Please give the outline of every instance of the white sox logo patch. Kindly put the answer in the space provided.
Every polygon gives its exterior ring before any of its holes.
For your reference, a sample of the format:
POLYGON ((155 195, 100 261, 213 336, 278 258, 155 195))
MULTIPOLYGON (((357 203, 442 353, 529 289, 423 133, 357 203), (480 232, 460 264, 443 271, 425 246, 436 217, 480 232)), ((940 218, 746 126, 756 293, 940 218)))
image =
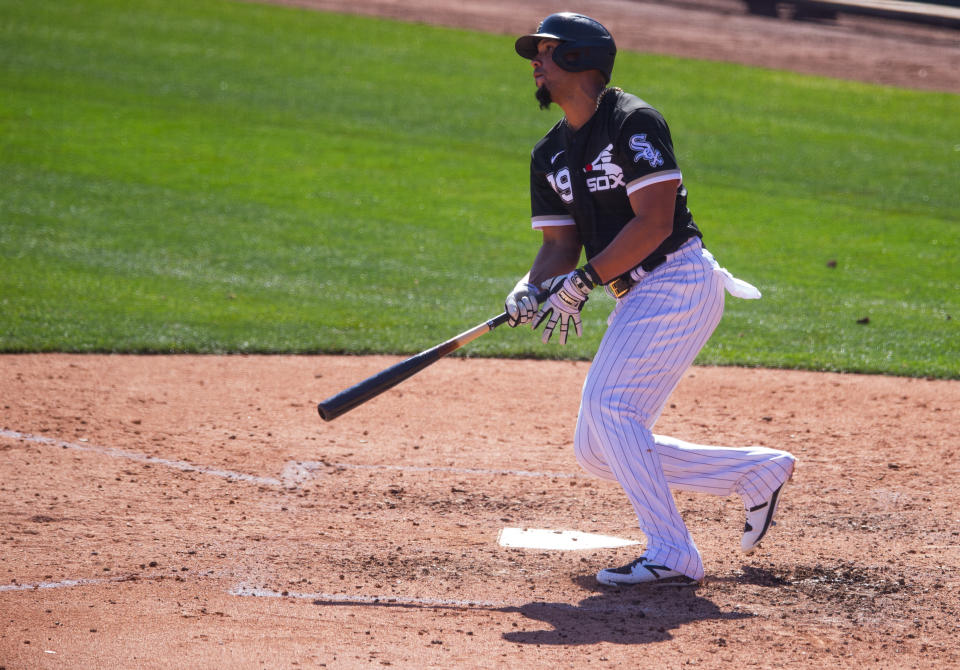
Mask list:
POLYGON ((586 182, 590 192, 610 190, 625 185, 622 168, 613 162, 611 151, 614 145, 608 144, 592 162, 584 167, 584 172, 588 175, 586 182), (591 176, 598 172, 604 173, 597 176, 591 176))
MULTIPOLYGON (((612 161, 612 144, 608 144, 593 161, 585 166, 583 170, 586 175, 586 185, 591 193, 610 190, 625 185, 622 168, 612 161)), ((574 198, 570 171, 566 166, 554 172, 546 175, 548 181, 554 190, 566 204, 572 203, 574 198)), ((562 152, 560 152, 553 157, 552 161, 556 160, 562 152)))
POLYGON ((663 165, 663 160, 661 152, 655 149, 651 143, 647 141, 647 134, 635 134, 629 140, 629 146, 631 150, 637 152, 634 157, 634 162, 637 163, 642 159, 646 160, 651 167, 659 167, 663 165))

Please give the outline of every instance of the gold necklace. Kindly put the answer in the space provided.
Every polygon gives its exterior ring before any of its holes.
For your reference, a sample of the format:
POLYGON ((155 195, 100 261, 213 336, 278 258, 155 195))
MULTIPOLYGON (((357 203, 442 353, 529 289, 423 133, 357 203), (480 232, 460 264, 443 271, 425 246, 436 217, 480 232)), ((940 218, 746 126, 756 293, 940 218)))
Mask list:
MULTIPOLYGON (((605 87, 597 97, 595 105, 594 115, 598 109, 601 103, 606 94, 612 91, 622 92, 622 89, 615 87, 605 87)), ((561 123, 565 125, 569 128, 571 127, 565 115, 561 120, 561 123)))
POLYGON ((595 110, 599 109, 600 104, 603 99, 608 93, 612 91, 616 91, 620 92, 622 90, 617 87, 605 87, 603 91, 599 95, 597 98, 595 110))

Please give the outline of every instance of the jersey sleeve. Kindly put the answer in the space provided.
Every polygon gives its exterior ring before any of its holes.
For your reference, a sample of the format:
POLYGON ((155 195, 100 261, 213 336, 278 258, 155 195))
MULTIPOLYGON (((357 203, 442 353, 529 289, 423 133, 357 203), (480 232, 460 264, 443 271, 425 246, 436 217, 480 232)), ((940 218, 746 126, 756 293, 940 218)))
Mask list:
POLYGON ((634 111, 625 119, 617 138, 618 145, 615 150, 621 157, 627 196, 648 185, 666 181, 682 181, 682 175, 676 160, 669 129, 663 117, 652 108, 643 108, 634 111))
MULTIPOLYGON (((564 204, 563 193, 563 188, 570 188, 569 183, 564 184, 564 175, 548 175, 546 171, 538 167, 535 153, 531 158, 530 181, 531 196, 532 226, 535 230, 553 226, 560 226, 575 225, 574 219, 564 204), (558 193, 554 185, 561 189, 558 193)), ((566 182, 569 182, 569 171, 566 175, 566 182)), ((572 190, 569 195, 572 201, 572 190)))

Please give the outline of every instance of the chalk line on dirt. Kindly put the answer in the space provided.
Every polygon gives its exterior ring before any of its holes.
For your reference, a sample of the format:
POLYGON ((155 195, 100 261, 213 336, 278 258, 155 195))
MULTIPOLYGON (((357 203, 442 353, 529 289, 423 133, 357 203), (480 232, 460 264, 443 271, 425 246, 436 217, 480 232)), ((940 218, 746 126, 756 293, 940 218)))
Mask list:
POLYGON ((100 454, 105 456, 152 464, 187 472, 195 472, 229 480, 269 486, 295 488, 307 481, 314 479, 317 472, 327 468, 366 470, 386 470, 422 473, 441 473, 467 475, 488 475, 570 479, 583 477, 574 473, 549 472, 430 466, 377 465, 314 461, 288 461, 285 465, 280 478, 266 477, 183 461, 163 458, 116 448, 84 443, 76 443, 10 430, 0 429, 0 438, 15 439, 37 444, 100 454))
POLYGON ((214 476, 233 481, 241 481, 249 483, 273 486, 283 486, 284 482, 275 478, 258 476, 209 466, 199 465, 180 460, 172 460, 120 449, 89 444, 80 444, 9 430, 0 430, 0 437, 21 440, 37 444, 96 453, 114 458, 118 458, 157 465, 187 472, 194 472, 214 476))
POLYGON ((0 585, 0 592, 17 591, 30 591, 42 589, 46 589, 67 588, 76 586, 93 585, 114 582, 129 581, 131 578, 127 576, 121 577, 68 579, 55 582, 45 582, 26 584, 10 584, 0 585))
POLYGON ((86 578, 66 579, 48 582, 6 584, 0 585, 0 592, 21 591, 31 591, 45 589, 54 589, 125 582, 132 582, 154 580, 160 580, 172 576, 183 577, 183 570, 169 573, 132 574, 98 578, 86 578))
MULTIPOLYGON (((369 605, 391 607, 404 607, 468 609, 482 609, 509 612, 521 612, 529 608, 545 608, 579 613, 586 612, 602 614, 636 614, 644 611, 635 604, 617 603, 585 603, 575 604, 564 602, 536 601, 493 601, 420 597, 396 595, 375 595, 317 592, 282 591, 239 584, 225 591, 229 595, 239 597, 308 600, 313 604, 338 606, 369 605)), ((125 582, 159 581, 171 576, 166 573, 153 573, 146 575, 136 574, 103 578, 89 578, 67 579, 51 582, 0 585, 0 593, 91 586, 125 582)), ((198 578, 220 578, 226 575, 211 570, 206 572, 193 572, 186 575, 198 578)))
MULTIPOLYGON (((307 600, 316 605, 348 606, 355 605, 370 605, 388 607, 405 607, 471 609, 482 609, 506 612, 533 612, 545 610, 561 611, 576 615, 587 613, 603 615, 615 615, 644 616, 644 609, 636 603, 592 601, 597 596, 592 596, 576 604, 566 602, 530 600, 526 601, 479 601, 388 595, 370 595, 315 592, 279 591, 270 589, 238 585, 228 591, 231 596, 307 600)), ((741 619, 756 615, 752 613, 739 613, 741 619)), ((659 587, 681 589, 690 587, 659 587)))
POLYGON ((302 599, 325 604, 358 604, 405 605, 435 607, 481 608, 500 608, 513 606, 512 604, 504 602, 409 597, 390 595, 380 595, 376 596, 357 594, 318 593, 310 593, 291 591, 277 591, 266 588, 251 587, 246 585, 237 585, 227 593, 234 596, 249 597, 302 599))

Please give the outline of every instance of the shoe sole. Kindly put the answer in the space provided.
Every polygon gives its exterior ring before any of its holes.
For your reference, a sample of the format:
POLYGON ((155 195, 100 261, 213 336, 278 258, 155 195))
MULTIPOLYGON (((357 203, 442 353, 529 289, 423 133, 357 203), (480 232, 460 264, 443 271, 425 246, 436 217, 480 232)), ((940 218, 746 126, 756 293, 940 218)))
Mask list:
POLYGON ((617 587, 629 587, 652 586, 657 587, 666 586, 689 587, 699 586, 700 582, 691 578, 681 578, 677 577, 658 580, 631 582, 605 581, 597 577, 597 582, 604 586, 617 587))
POLYGON ((788 477, 774 493, 770 505, 770 510, 765 520, 764 528, 757 542, 750 548, 742 551, 744 554, 749 555, 756 551, 760 546, 771 526, 776 524, 773 520, 776 512, 780 497, 788 483, 792 481, 799 460, 795 459, 788 477))

